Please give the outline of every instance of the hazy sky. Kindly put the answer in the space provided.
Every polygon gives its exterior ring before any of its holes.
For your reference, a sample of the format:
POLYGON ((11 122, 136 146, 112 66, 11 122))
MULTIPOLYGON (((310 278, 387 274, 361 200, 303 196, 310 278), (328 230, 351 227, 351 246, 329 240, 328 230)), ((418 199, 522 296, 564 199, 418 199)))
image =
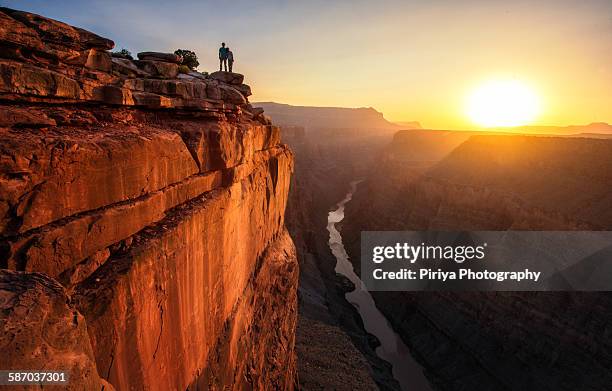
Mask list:
POLYGON ((466 96, 482 82, 493 78, 516 78, 530 85, 541 97, 543 108, 537 124, 580 124, 598 121, 612 122, 612 0, 511 0, 329 1, 182 1, 100 0, 56 1, 0 0, 1 5, 38 13, 82 27, 114 40, 117 48, 126 48, 134 53, 145 50, 170 51, 180 47, 195 50, 200 58, 200 70, 212 71, 218 66, 217 49, 221 41, 227 42, 236 57, 235 70, 245 74, 254 91, 253 101, 269 100, 291 104, 354 107, 371 106, 383 112, 388 119, 399 121, 419 120, 427 127, 462 128, 472 126, 465 114, 466 96))

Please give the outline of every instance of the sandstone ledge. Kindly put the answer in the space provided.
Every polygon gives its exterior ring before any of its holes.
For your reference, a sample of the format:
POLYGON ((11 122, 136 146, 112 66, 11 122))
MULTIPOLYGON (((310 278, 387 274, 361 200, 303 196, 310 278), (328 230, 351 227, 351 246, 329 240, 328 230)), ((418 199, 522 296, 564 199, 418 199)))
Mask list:
POLYGON ((100 103, 118 106, 129 106, 158 109, 179 109, 232 114, 249 118, 256 117, 262 124, 270 124, 264 116, 252 114, 253 108, 248 104, 249 86, 242 84, 244 76, 236 73, 216 72, 209 76, 194 72, 179 77, 178 68, 180 57, 170 53, 139 52, 140 61, 123 58, 113 58, 107 50, 115 46, 112 41, 89 32, 37 15, 0 7, 0 19, 3 23, 0 29, 0 82, 0 98, 18 102, 42 102, 54 104, 71 103, 100 103))

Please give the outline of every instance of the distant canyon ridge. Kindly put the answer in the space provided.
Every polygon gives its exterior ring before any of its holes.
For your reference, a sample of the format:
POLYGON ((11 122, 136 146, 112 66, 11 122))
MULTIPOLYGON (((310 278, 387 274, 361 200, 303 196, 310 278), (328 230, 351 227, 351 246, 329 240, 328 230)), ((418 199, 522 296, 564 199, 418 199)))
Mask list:
MULTIPOLYGON (((275 123, 281 126, 303 126, 309 128, 344 129, 392 129, 396 130, 413 129, 433 129, 428 128, 417 121, 390 121, 384 118, 384 114, 371 107, 355 108, 333 107, 299 106, 273 102, 252 102, 254 106, 261 107, 274 119, 275 123)), ((498 132, 504 132, 543 135, 581 135, 594 137, 612 135, 612 126, 604 122, 598 122, 585 125, 551 126, 524 126, 501 128, 482 128, 451 130, 456 132, 465 131, 498 132)), ((438 130, 449 130, 447 129, 434 129, 438 130)))

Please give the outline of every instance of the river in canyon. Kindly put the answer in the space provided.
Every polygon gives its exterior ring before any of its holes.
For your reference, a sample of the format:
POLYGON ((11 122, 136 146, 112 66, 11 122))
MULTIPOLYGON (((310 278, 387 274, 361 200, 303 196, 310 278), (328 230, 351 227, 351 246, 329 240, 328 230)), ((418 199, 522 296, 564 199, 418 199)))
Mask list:
POLYGON ((337 261, 335 271, 345 276, 355 285, 356 289, 346 294, 346 298, 358 311, 363 321, 365 330, 378 338, 381 344, 375 351, 378 356, 392 365, 392 372, 394 377, 400 384, 402 391, 430 391, 431 387, 424 375, 421 367, 411 355, 409 350, 398 335, 394 331, 388 321, 375 305, 373 298, 363 285, 360 279, 355 272, 343 244, 341 235, 335 225, 344 219, 344 212, 345 206, 351 199, 360 181, 353 181, 350 185, 350 189, 345 198, 336 205, 336 209, 329 212, 328 216, 329 246, 337 261))

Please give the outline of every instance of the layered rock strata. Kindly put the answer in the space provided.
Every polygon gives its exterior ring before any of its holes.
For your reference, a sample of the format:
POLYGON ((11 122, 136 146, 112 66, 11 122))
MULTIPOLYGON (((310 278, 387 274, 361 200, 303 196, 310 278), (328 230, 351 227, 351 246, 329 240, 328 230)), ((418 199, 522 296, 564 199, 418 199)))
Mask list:
POLYGON ((78 389, 95 389, 105 384, 119 389, 292 389, 296 383, 295 340, 298 270, 294 246, 283 224, 293 160, 290 150, 280 143, 280 132, 261 111, 248 104, 250 89, 239 74, 178 74, 178 58, 153 52, 142 53, 136 61, 109 55, 114 42, 81 29, 34 14, 1 8, 0 51, 0 259, 3 305, 9 309, 26 290, 32 313, 26 317, 14 310, 3 311, 0 323, 6 334, 1 341, 6 356, 1 369, 51 369, 55 362, 71 371, 71 383, 78 389), (57 318, 66 342, 58 347, 68 359, 49 351, 41 356, 33 348, 46 342, 36 339, 49 317, 57 318), (33 337, 25 351, 8 332, 19 326, 33 337), (75 318, 73 324, 64 320, 69 314, 75 318))

